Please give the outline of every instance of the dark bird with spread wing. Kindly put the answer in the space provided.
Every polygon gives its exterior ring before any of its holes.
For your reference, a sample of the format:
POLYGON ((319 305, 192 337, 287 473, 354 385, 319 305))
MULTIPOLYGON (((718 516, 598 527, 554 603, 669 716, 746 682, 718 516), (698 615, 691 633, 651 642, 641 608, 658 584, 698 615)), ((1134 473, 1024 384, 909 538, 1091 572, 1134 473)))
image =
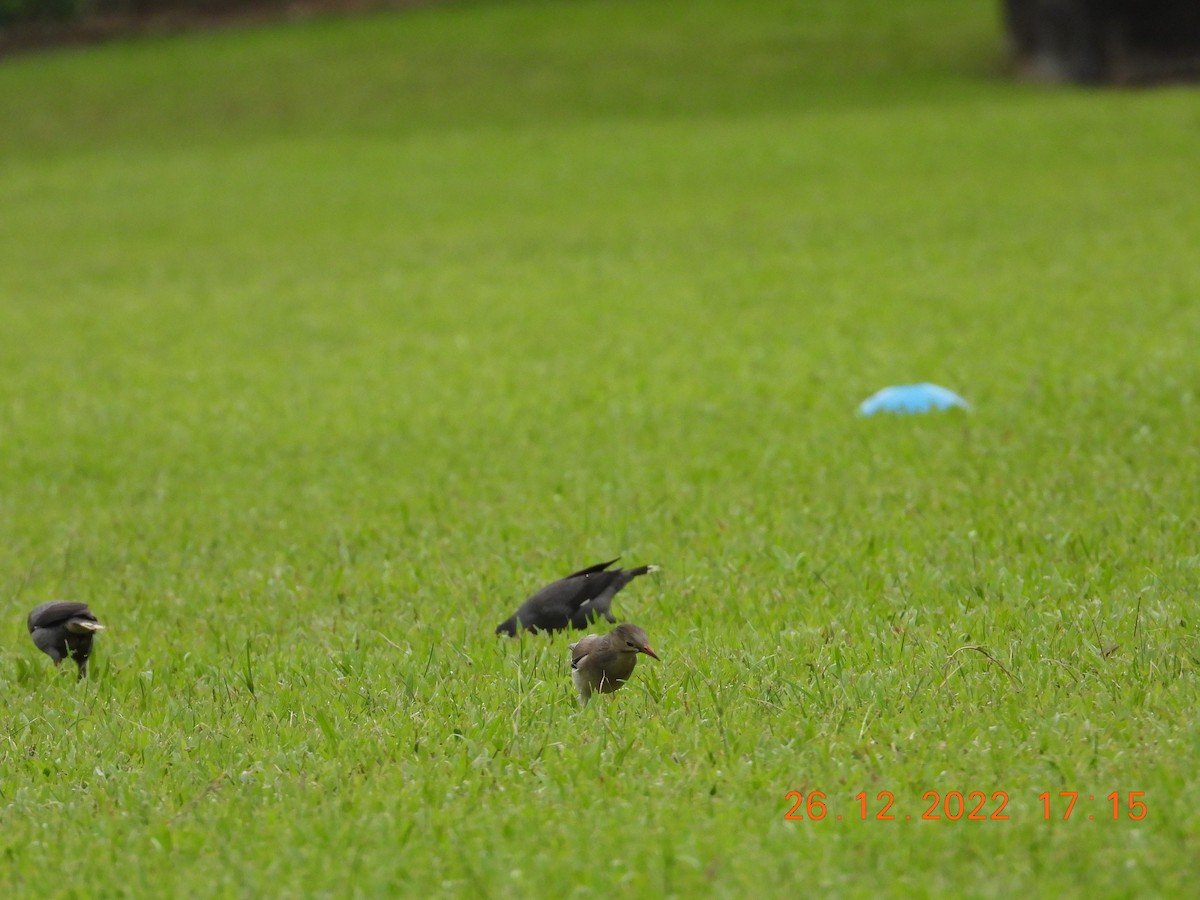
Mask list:
POLYGON ((611 611, 612 598, 634 578, 657 570, 658 566, 648 565, 628 570, 610 568, 620 557, 577 571, 539 590, 522 603, 514 615, 496 627, 496 633, 515 636, 521 628, 534 632, 563 630, 569 626, 578 629, 585 629, 592 622, 602 616, 610 623, 617 622, 611 611))
POLYGON ((87 665, 92 649, 94 632, 105 629, 85 603, 72 601, 50 601, 39 605, 30 612, 27 623, 29 631, 36 646, 52 658, 56 667, 66 658, 74 659, 78 667, 78 678, 82 680, 87 674, 87 665))

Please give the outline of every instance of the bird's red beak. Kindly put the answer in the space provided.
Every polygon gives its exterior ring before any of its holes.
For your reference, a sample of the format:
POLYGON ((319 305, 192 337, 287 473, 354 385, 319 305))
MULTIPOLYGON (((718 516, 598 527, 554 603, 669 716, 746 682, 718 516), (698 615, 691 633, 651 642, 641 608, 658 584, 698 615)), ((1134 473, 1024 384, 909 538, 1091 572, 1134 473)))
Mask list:
POLYGON ((648 644, 641 648, 641 652, 646 654, 655 659, 658 660, 659 658, 655 652, 651 648, 648 644))

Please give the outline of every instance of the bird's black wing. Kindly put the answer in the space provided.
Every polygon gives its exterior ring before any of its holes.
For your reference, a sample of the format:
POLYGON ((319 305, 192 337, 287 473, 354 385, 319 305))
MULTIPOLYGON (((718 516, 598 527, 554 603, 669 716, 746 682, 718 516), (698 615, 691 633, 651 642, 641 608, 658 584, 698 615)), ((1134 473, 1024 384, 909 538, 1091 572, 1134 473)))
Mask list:
POLYGON ((45 628, 54 626, 76 617, 81 617, 94 620, 95 616, 90 611, 86 603, 75 601, 51 601, 39 605, 30 614, 28 620, 28 627, 31 632, 36 628, 45 628))
POLYGON ((582 591, 582 598, 578 605, 581 606, 594 600, 600 596, 611 587, 615 586, 617 591, 628 579, 624 578, 626 571, 619 569, 615 570, 598 572, 588 577, 582 591))
POLYGON ((627 570, 617 569, 598 573, 589 577, 580 603, 572 612, 572 627, 579 629, 587 628, 590 623, 603 616, 610 621, 615 621, 609 611, 612 597, 632 578, 627 570))
POLYGON ((588 574, 570 576, 542 588, 524 602, 515 615, 524 627, 539 630, 560 630, 568 627, 573 617, 602 587, 595 584, 597 578, 607 582, 615 573, 599 571, 588 574))
POLYGON ((620 557, 606 562, 595 564, 566 576, 562 580, 573 578, 580 576, 588 575, 600 572, 606 569, 610 566, 619 561, 620 557))
MULTIPOLYGON (((569 627, 572 618, 580 608, 605 589, 603 588, 622 570, 604 571, 618 560, 614 559, 593 565, 571 574, 540 589, 522 603, 515 616, 521 627, 533 630, 557 630, 569 627)), ((504 622, 497 630, 510 633, 504 622)))
POLYGON ((528 610, 543 612, 560 611, 568 616, 588 600, 588 583, 593 576, 570 576, 543 588, 526 602, 528 610))

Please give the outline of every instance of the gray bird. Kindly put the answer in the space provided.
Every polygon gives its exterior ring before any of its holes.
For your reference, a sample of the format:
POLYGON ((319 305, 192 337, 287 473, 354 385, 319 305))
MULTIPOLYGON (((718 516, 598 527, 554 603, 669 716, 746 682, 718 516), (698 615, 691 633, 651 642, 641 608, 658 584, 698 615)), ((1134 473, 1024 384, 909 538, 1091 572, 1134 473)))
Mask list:
POLYGON ((539 590, 522 603, 514 615, 497 626, 496 633, 515 636, 520 628, 535 632, 563 630, 569 626, 582 630, 602 615, 610 623, 617 622, 610 609, 613 597, 634 578, 657 570, 658 566, 648 565, 628 570, 609 569, 620 557, 577 571, 539 590))
POLYGON ((627 681, 635 667, 639 653, 660 659, 649 645, 647 635, 641 627, 626 622, 605 635, 590 634, 570 645, 572 678, 579 692, 580 704, 585 706, 593 692, 610 693, 617 690, 627 681))
POLYGON ((36 646, 52 658, 57 668, 65 657, 73 659, 78 667, 78 678, 82 680, 87 674, 87 664, 92 648, 94 632, 105 629, 85 603, 72 601, 51 601, 40 604, 32 610, 28 617, 28 629, 36 646))

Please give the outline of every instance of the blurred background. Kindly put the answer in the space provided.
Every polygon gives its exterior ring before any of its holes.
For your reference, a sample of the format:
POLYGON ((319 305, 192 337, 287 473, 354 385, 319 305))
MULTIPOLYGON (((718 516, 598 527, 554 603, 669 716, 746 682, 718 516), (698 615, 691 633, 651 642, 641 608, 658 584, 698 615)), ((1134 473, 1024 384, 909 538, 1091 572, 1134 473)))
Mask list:
MULTIPOLYGON (((1007 42, 1009 60, 1017 74, 1044 80, 1096 84, 1126 84, 1189 80, 1200 77, 1200 4, 1192 0, 997 0, 1007 42)), ((67 43, 96 41, 131 32, 160 32, 286 17, 305 17, 320 11, 346 11, 423 6, 455 0, 0 0, 0 52, 67 43)), ((804 15, 803 4, 797 4, 797 15, 804 15)))

